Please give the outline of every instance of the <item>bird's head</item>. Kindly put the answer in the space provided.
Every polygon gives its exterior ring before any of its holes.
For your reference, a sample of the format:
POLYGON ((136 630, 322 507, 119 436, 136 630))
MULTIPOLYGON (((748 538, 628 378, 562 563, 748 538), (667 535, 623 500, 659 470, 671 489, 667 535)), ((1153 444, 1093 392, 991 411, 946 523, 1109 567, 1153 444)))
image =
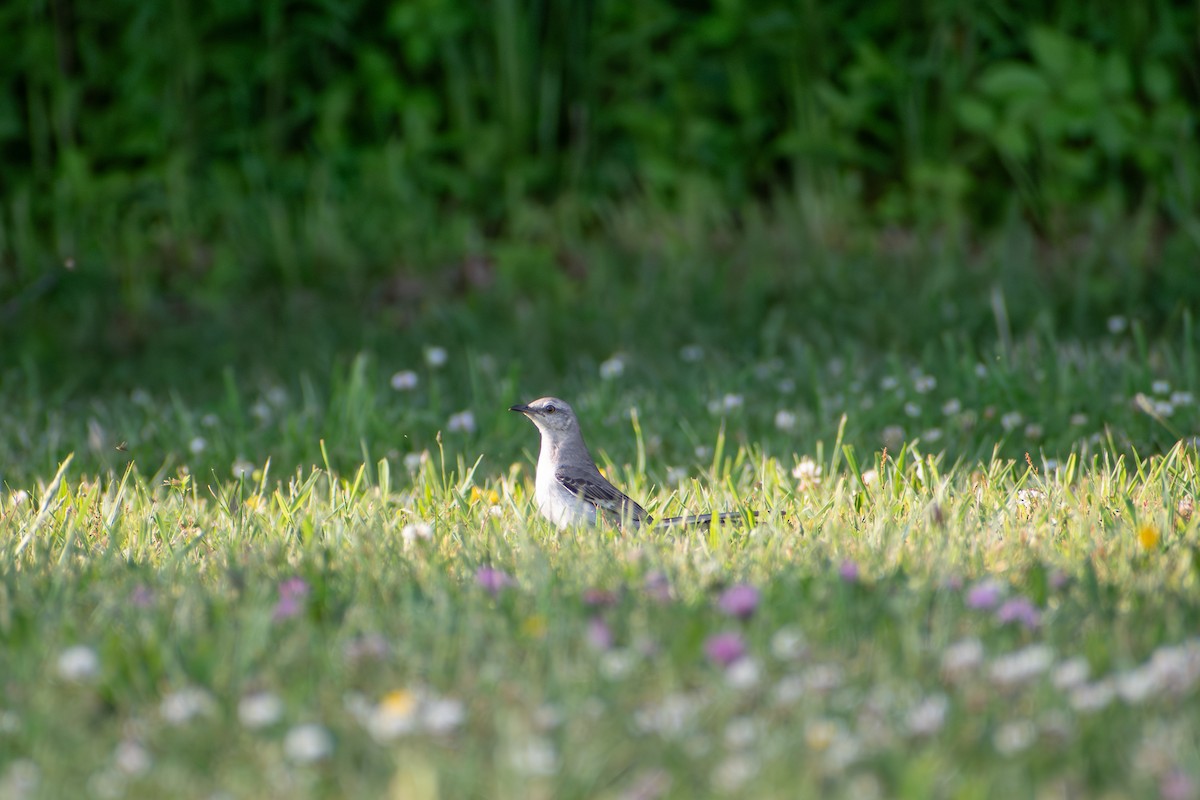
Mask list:
POLYGON ((532 421, 544 435, 561 435, 578 429, 578 421, 572 408, 563 400, 553 397, 544 397, 525 404, 520 404, 510 407, 511 411, 522 413, 532 421))

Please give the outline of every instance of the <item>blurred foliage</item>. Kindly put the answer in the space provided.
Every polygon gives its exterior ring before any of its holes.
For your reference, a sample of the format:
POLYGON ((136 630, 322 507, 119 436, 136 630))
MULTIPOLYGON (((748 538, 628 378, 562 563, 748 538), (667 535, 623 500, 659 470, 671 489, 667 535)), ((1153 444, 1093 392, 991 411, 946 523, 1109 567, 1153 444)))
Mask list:
POLYGON ((419 306, 459 290, 564 293, 560 278, 584 274, 578 243, 601 237, 636 252, 657 248, 664 219, 684 227, 682 252, 714 252, 690 280, 750 285, 746 314, 828 276, 814 250, 843 252, 830 285, 857 269, 863 286, 910 285, 913 272, 941 292, 967 296, 1009 269, 1038 276, 1031 289, 1003 277, 1006 292, 1056 297, 1074 322, 1094 323, 1130 297, 1164 319, 1200 295, 1194 262, 1200 236, 1196 123, 1200 96, 1200 12, 1194 3, 1159 1, 1120 6, 1011 0, 983 5, 959 0, 798 3, 763 1, 601 3, 494 0, 479 8, 444 0, 163 3, 18 0, 0 6, 0 330, 37 316, 47 342, 91 342, 101 327, 120 350, 168 321, 225 307, 252 292, 315 290, 359 301, 417 297, 419 306), (772 266, 723 245, 765 215, 793 238, 769 229, 756 249, 793 257, 772 266), (917 237, 923 249, 900 256, 919 265, 895 273, 886 258, 855 268, 863 254, 887 250, 896 236, 917 237), (996 250, 979 257, 976 243, 995 230, 1018 231, 1008 244, 1031 262, 1000 266, 996 250))

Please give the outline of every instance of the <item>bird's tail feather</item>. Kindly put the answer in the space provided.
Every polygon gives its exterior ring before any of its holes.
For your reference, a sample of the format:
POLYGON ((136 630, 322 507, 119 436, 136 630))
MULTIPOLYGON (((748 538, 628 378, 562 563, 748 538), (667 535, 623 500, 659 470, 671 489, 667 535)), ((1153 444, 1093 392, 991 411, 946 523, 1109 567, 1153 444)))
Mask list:
MULTIPOLYGON (((657 522, 655 527, 661 528, 694 526, 699 527, 709 527, 715 519, 723 524, 745 524, 747 520, 747 512, 724 512, 717 514, 709 513, 680 516, 662 519, 657 522)), ((755 512, 748 512, 749 517, 752 522, 757 516, 755 512)))

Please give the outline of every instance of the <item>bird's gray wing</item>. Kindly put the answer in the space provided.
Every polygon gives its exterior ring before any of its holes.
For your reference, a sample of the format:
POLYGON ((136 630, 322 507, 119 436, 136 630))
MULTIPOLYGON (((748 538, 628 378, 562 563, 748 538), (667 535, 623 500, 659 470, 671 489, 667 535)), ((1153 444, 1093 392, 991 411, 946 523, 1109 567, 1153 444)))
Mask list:
POLYGON ((614 522, 621 522, 627 520, 636 524, 650 520, 647 512, 637 503, 622 492, 601 476, 598 472, 594 474, 589 470, 563 466, 556 470, 555 477, 561 485, 573 494, 596 508, 598 512, 602 512, 614 522))

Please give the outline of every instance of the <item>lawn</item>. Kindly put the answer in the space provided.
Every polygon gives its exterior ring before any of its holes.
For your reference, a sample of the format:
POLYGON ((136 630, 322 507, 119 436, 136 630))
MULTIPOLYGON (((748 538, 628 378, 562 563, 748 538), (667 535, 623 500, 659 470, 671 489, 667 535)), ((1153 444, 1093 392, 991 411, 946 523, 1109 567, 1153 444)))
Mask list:
POLYGON ((0 515, 0 796, 9 797, 902 797, 1195 796, 1200 786, 1200 543, 1194 333, 1146 340, 1135 321, 1115 320, 1103 335, 1077 342, 1046 333, 981 347, 950 337, 908 356, 848 343, 823 351, 794 343, 763 357, 706 343, 669 349, 625 346, 604 359, 582 358, 559 372, 538 365, 550 346, 498 339, 461 347, 429 341, 333 361, 324 372, 229 371, 211 386, 177 390, 151 379, 122 391, 54 393, 28 370, 5 382, 0 515), (571 399, 605 474, 656 515, 729 509, 757 511, 755 526, 696 530, 554 530, 530 503, 537 432, 506 407, 551 391, 571 399))

